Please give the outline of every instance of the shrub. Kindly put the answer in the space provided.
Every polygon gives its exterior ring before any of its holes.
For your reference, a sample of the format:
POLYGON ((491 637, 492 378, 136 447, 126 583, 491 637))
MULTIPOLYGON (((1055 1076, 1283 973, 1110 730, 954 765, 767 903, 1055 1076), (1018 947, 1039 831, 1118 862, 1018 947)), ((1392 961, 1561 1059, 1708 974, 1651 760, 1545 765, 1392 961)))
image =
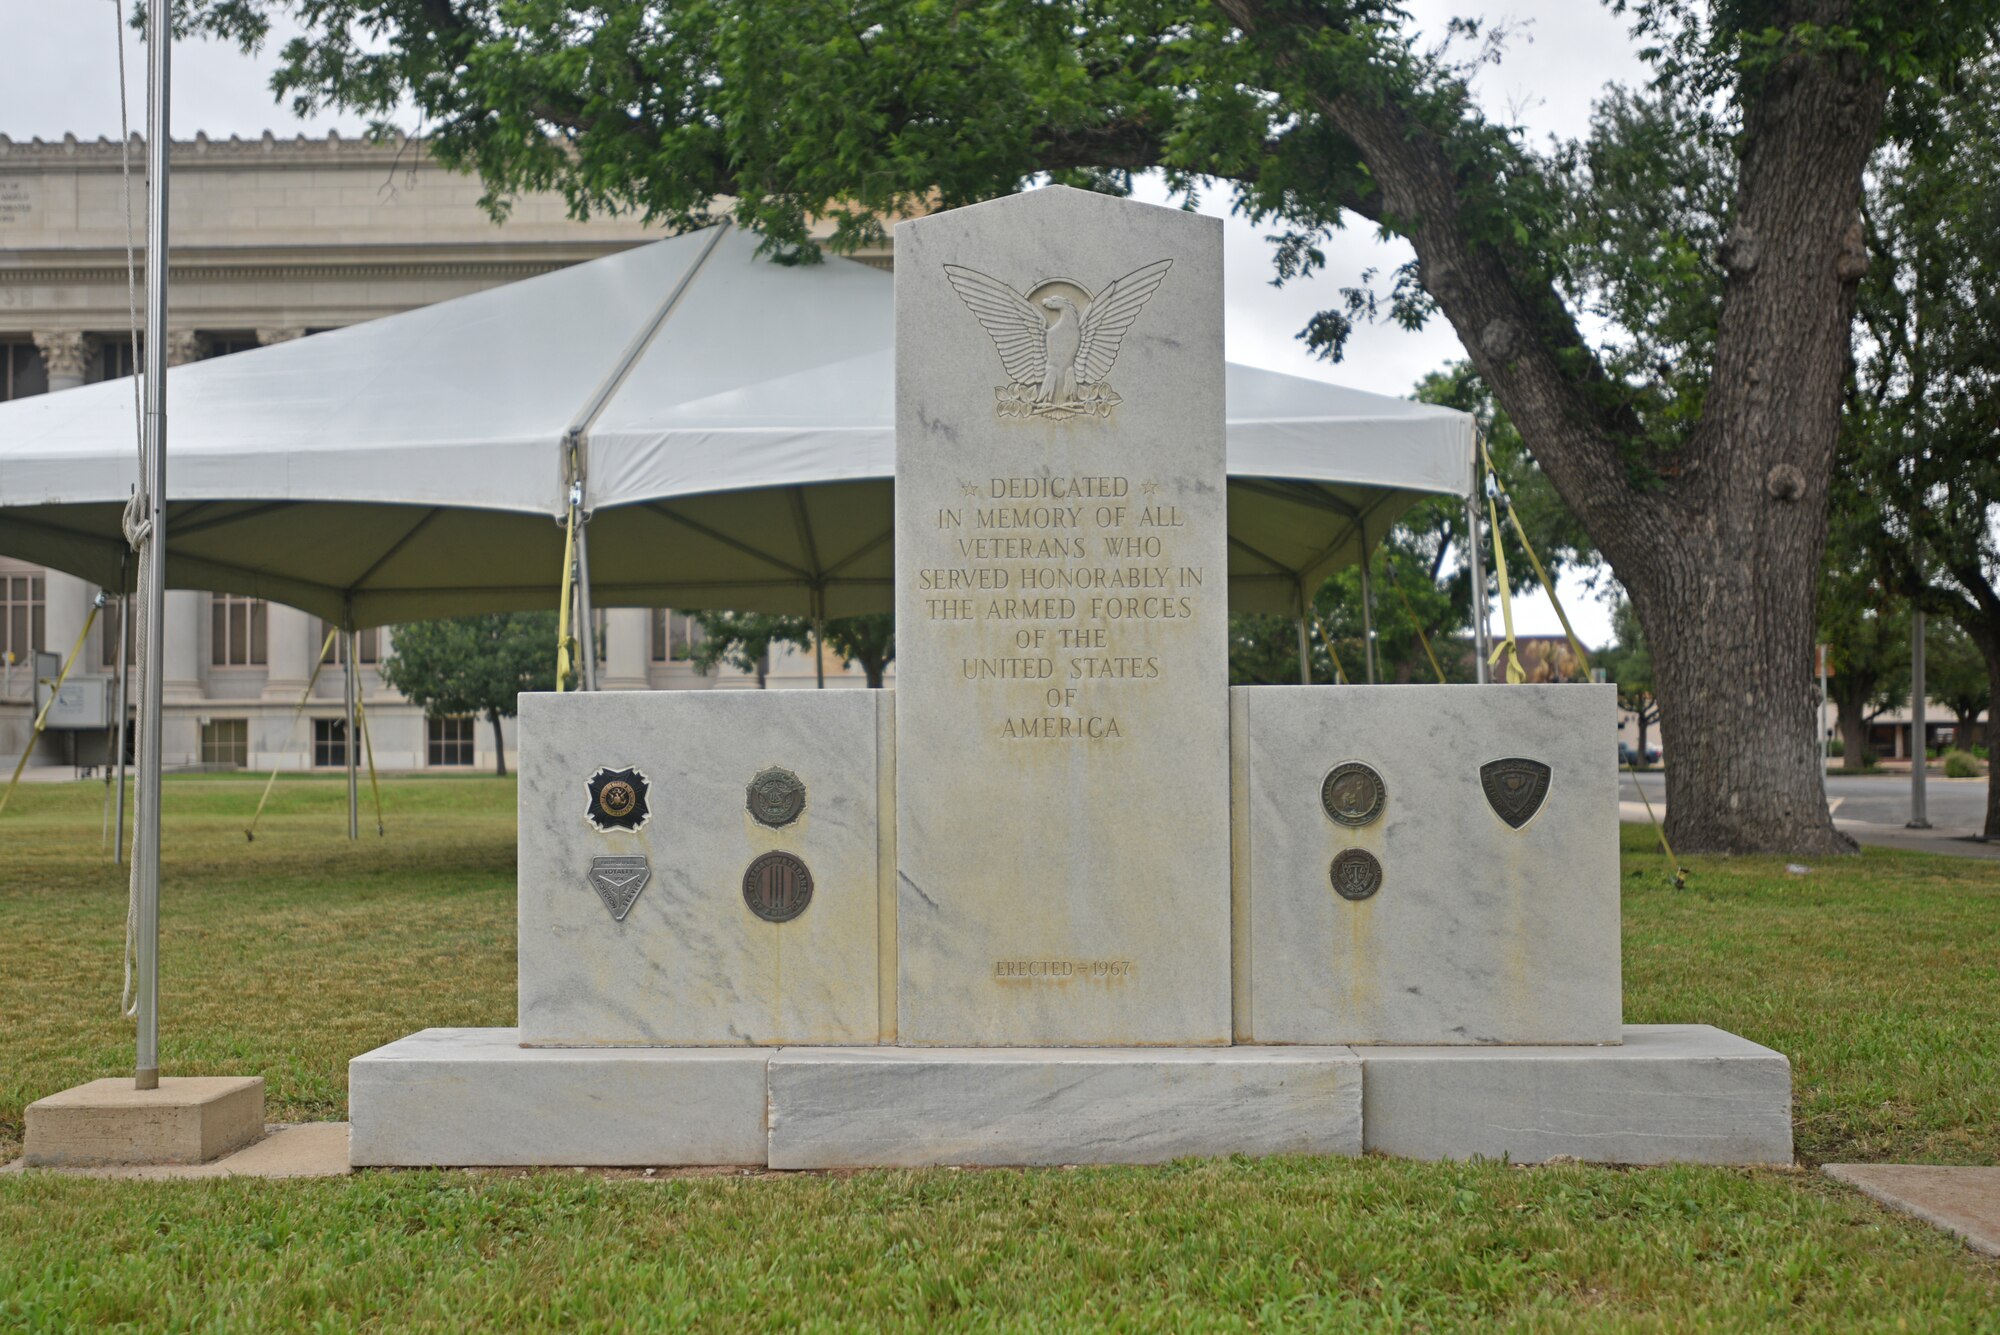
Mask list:
POLYGON ((1979 773, 1979 763, 1973 755, 1961 750, 1953 750, 1946 753, 1943 758, 1945 776, 1949 778, 1976 778, 1979 773))

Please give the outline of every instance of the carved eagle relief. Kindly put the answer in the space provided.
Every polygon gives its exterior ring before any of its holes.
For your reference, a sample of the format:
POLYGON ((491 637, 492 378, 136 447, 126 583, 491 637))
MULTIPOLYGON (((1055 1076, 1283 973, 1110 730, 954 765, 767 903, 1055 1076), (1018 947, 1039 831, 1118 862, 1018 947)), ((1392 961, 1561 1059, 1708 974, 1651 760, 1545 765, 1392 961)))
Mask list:
POLYGON ((991 276, 957 265, 943 265, 947 278, 991 338, 1011 383, 995 388, 997 415, 1003 418, 1045 417, 1059 422, 1075 416, 1107 417, 1120 398, 1106 382, 1124 337, 1173 264, 1162 259, 1116 279, 1095 296, 1069 279, 1045 279, 1023 295, 991 276))

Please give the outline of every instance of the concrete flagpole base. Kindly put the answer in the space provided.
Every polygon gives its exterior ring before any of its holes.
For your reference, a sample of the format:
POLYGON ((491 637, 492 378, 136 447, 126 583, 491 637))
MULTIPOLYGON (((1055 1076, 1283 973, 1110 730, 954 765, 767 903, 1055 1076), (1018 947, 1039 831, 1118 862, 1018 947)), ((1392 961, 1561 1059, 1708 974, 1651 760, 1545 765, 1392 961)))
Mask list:
POLYGON ((138 1090, 129 1076, 95 1080, 33 1102, 25 1110, 25 1165, 51 1168, 205 1163, 233 1152, 265 1135, 263 1078, 259 1077, 163 1077, 155 1089, 138 1090))

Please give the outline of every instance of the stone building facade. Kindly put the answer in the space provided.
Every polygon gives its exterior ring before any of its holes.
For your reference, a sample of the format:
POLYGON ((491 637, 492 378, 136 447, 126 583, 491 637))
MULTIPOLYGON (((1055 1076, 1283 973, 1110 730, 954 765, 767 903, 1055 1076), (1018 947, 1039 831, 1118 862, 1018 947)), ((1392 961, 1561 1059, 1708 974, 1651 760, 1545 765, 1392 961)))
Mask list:
MULTIPOLYGON (((229 354, 418 307, 614 253, 662 235, 631 218, 573 220, 559 196, 524 196, 498 225, 479 207, 480 184, 430 163, 418 143, 379 145, 338 138, 281 140, 268 135, 256 140, 193 138, 174 147, 169 364, 229 354)), ((0 134, 0 400, 45 393, 131 373, 135 362, 127 274, 126 162, 117 141, 16 142, 0 134)), ((301 717, 296 716, 326 629, 307 613, 257 600, 175 589, 166 595, 164 764, 169 768, 336 768, 345 765, 344 663, 328 662, 301 717)), ((0 762, 12 768, 31 727, 35 654, 68 655, 99 591, 85 581, 0 555, 0 762)), ((393 628, 362 635, 357 668, 378 766, 401 771, 492 766, 491 726, 465 719, 430 719, 381 682, 377 665, 393 646, 393 628)), ((695 626, 668 608, 600 611, 601 689, 757 687, 757 676, 725 668, 703 676, 687 661, 695 626)), ((37 767, 100 765, 111 752, 107 729, 52 730, 37 747, 37 767)), ((84 691, 107 690, 117 657, 116 609, 93 625, 71 675, 84 691)), ((132 233, 143 283, 144 147, 135 136, 129 151, 132 233)), ((816 673, 808 655, 778 654, 764 676, 771 687, 813 686, 816 673)), ((828 685, 863 686, 859 672, 829 661, 828 685)))

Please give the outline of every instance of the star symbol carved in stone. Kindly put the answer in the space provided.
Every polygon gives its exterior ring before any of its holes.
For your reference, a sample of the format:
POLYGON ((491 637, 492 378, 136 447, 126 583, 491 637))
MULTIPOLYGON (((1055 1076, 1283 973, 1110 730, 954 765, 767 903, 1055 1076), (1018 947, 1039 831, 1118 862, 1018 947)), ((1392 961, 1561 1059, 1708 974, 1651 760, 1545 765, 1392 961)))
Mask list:
POLYGON ((1156 494, 1159 490, 1159 484, 1151 481, 1142 482, 1141 489, 1143 493, 1150 496, 1156 494))
POLYGON ((961 483, 962 494, 967 497, 976 497, 979 493, 979 489, 976 484, 968 483, 961 483))

